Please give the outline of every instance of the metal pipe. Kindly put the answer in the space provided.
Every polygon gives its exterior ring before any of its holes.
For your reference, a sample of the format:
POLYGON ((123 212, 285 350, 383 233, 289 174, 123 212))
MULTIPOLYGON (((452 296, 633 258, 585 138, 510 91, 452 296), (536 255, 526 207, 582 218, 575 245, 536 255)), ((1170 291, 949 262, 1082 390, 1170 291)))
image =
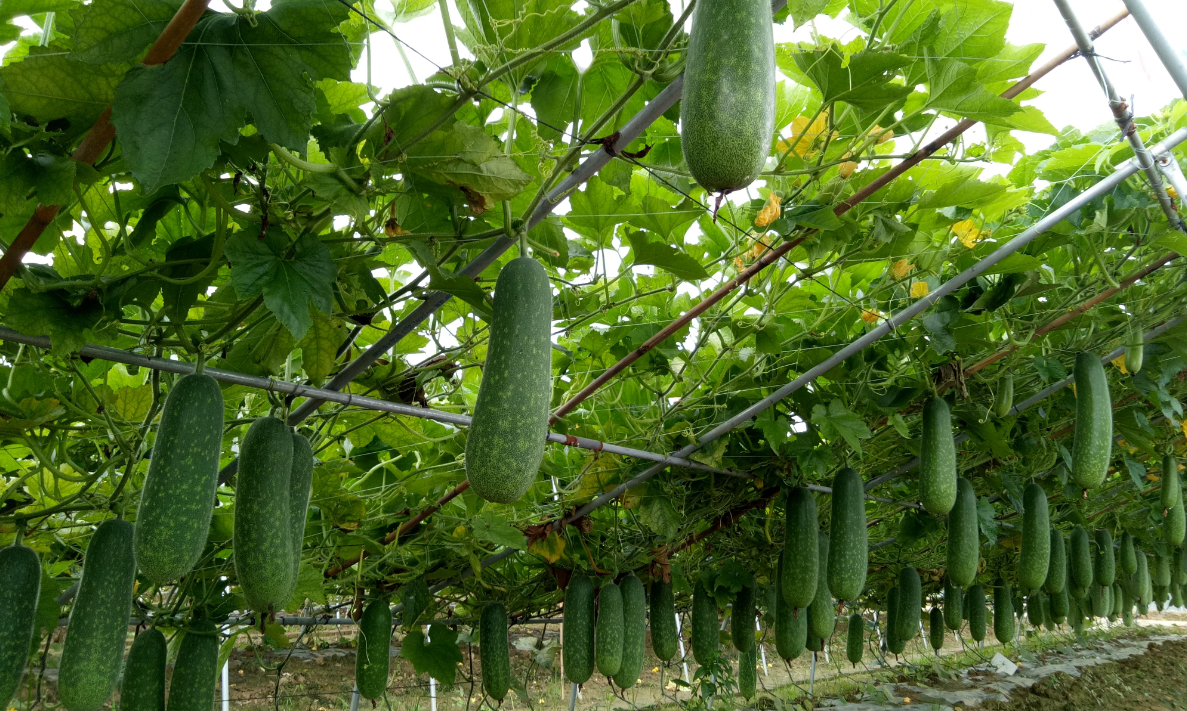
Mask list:
POLYGON ((1163 184, 1161 175, 1135 126, 1131 108, 1118 94, 1103 67, 1095 51, 1093 41, 1080 25, 1070 5, 1068 0, 1054 0, 1078 47, 1102 89, 1109 103, 1110 109, 1122 134, 1130 144, 1151 188, 1168 220, 1176 229, 1187 232, 1163 184))
POLYGON ((1143 0, 1123 0, 1133 18, 1177 86, 1182 95, 1187 99, 1187 69, 1180 55, 1169 42, 1156 21, 1147 8, 1143 0))
POLYGON ((1155 159, 1160 171, 1168 181, 1176 192, 1180 200, 1187 199, 1187 180, 1177 160, 1169 153, 1165 153, 1155 157, 1155 159))
MULTIPOLYGON (((470 416, 396 403, 379 399, 308 386, 293 382, 247 375, 215 368, 207 368, 203 371, 215 380, 300 397, 314 396, 343 405, 440 422, 461 427, 470 427, 470 416)), ((634 457, 676 466, 739 478, 752 479, 754 475, 712 467, 690 459, 660 454, 577 436, 550 432, 546 438, 548 442, 595 451, 634 457)), ((78 351, 83 356, 184 375, 194 372, 194 365, 186 362, 148 356, 109 347, 88 344, 78 351)), ((49 349, 50 339, 44 336, 30 336, 0 326, 0 340, 9 341, 49 349)))

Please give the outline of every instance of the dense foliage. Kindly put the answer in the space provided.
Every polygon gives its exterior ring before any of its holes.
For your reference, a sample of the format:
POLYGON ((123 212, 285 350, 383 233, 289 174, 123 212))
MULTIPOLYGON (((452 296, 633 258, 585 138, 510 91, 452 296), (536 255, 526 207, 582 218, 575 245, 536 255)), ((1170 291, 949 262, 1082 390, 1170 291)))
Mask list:
MULTIPOLYGON (((171 62, 149 68, 138 62, 181 4, 175 0, 32 0, 4 6, 4 20, 28 16, 42 31, 2 26, 13 45, 0 66, 0 233, 8 242, 41 203, 64 205, 0 300, 3 325, 25 334, 50 336, 51 350, 2 343, 0 374, 0 544, 21 537, 43 560, 39 635, 65 612, 53 599, 75 581, 97 524, 119 514, 133 520, 171 376, 75 355, 88 342, 244 373, 320 385, 439 290, 454 296, 350 384, 350 392, 457 413, 472 413, 482 376, 494 279, 520 249, 511 247, 475 281, 457 272, 500 238, 516 239, 549 190, 681 73, 688 7, 652 0, 568 4, 557 0, 495 0, 446 17, 454 63, 425 80, 382 96, 350 77, 379 33, 418 45, 402 23, 440 7, 425 0, 395 3, 275 0, 268 9, 205 14, 171 62), (117 138, 93 168, 68 157, 108 102, 117 138), (592 51, 592 64, 574 62, 579 46, 592 51)), ((288 611, 465 578, 425 602, 423 620, 439 613, 475 620, 492 599, 515 618, 555 610, 570 571, 671 576, 681 609, 699 580, 725 605, 753 576, 770 583, 784 535, 782 490, 798 484, 826 485, 848 464, 868 482, 919 453, 923 401, 939 391, 951 400, 959 470, 975 489, 984 585, 1016 574, 1024 487, 1035 480, 1051 502, 1051 524, 1129 531, 1146 552, 1164 552, 1158 491, 1161 453, 1182 448, 1187 329, 1176 327, 1146 346, 1140 372, 1107 366, 1118 444, 1105 485, 1086 496, 1069 480, 1075 395, 1070 387, 1015 415, 994 411, 1007 375, 1019 401, 1070 374, 1078 350, 1102 356, 1185 309, 1181 263, 1174 260, 1056 329, 1032 334, 1168 251, 1187 252, 1139 176, 1130 179, 924 313, 692 458, 755 476, 745 480, 674 467, 566 529, 540 538, 541 527, 643 470, 647 462, 549 444, 537 481, 516 504, 489 504, 468 490, 394 541, 390 534, 464 480, 465 429, 327 403, 301 425, 317 456, 297 589, 288 611), (763 500, 728 530, 670 556, 668 551, 730 509, 763 500), (523 552, 483 570, 481 560, 510 546, 523 552), (975 372, 968 366, 1006 349, 1008 355, 975 372)), ((801 245, 647 354, 553 426, 553 430, 659 452, 679 450, 994 250, 1133 156, 1112 123, 1086 134, 1054 128, 1035 108, 997 95, 1028 72, 1042 48, 1005 43, 1011 7, 997 0, 795 0, 774 21, 801 26, 823 13, 852 23, 846 36, 777 45, 776 133, 760 180, 720 205, 688 177, 674 107, 525 237, 554 287, 553 408, 779 243, 806 236, 801 245), (985 123, 839 218, 830 209, 959 118, 985 123), (1050 134, 1050 148, 1028 154, 1017 132, 1050 134)), ((912 474, 887 480, 865 504, 872 550, 862 605, 882 604, 903 560, 921 569, 924 595, 942 589, 947 518, 897 504, 921 498, 912 474)), ((140 581, 133 611, 167 628, 198 614, 220 620, 245 607, 230 554, 236 478, 222 476, 208 540, 196 569, 175 586, 140 581)), ((296 405, 254 388, 226 385, 221 465, 232 463, 249 424, 296 405)), ((436 677, 452 681, 454 632, 435 624, 428 638, 412 627, 406 645, 436 677)), ((1137 121, 1150 145, 1187 124, 1187 102, 1137 121)), ((1084 106, 1108 118, 1103 101, 1091 95, 1084 106)))

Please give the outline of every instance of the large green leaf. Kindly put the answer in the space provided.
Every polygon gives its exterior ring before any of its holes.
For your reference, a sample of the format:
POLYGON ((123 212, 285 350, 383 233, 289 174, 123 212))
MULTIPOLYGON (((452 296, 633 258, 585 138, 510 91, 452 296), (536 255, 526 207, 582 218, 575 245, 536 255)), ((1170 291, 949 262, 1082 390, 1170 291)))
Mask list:
POLYGON ((73 45, 72 59, 92 64, 115 63, 126 63, 134 61, 157 39, 181 5, 181 0, 94 0, 81 12, 72 37, 73 45))
POLYGON ((13 115, 27 116, 42 124, 57 119, 69 119, 76 122, 75 129, 80 132, 86 129, 111 101, 124 68, 111 64, 91 65, 71 59, 66 53, 43 47, 34 47, 24 59, 0 68, 0 78, 13 115))
POLYGON ((708 278, 709 274, 702 265, 692 257, 672 246, 659 242, 651 242, 646 232, 630 232, 628 236, 636 265, 652 265, 664 270, 683 280, 692 281, 708 278))
POLYGON ((335 271, 328 248, 312 235, 306 235, 297 242, 294 256, 286 259, 287 243, 276 231, 270 231, 267 239, 260 239, 244 230, 228 240, 225 251, 232 264, 231 277, 237 293, 243 298, 251 298, 262 295, 266 306, 271 310, 297 341, 303 338, 312 324, 311 307, 330 314, 332 306, 331 286, 334 280, 335 271))
POLYGON ((930 90, 926 108, 950 112, 966 118, 983 121, 1007 117, 1019 111, 1019 105, 1012 101, 998 96, 985 88, 978 78, 976 69, 965 63, 953 60, 936 60, 928 63, 928 82, 930 90))
POLYGON ((336 27, 349 13, 344 5, 316 0, 278 0, 269 11, 252 16, 212 14, 200 21, 176 55, 164 65, 134 68, 116 90, 111 114, 126 162, 147 193, 162 185, 182 181, 213 165, 219 153, 219 141, 235 144, 248 115, 264 139, 303 152, 307 146, 311 115, 315 108, 314 81, 326 77, 347 80, 352 64, 351 49, 336 27))
POLYGON ((423 632, 417 626, 407 631, 401 649, 401 656, 409 660, 417 674, 427 674, 434 679, 448 686, 454 683, 457 667, 464 659, 457 642, 458 633, 440 623, 434 623, 429 628, 428 643, 423 632))
POLYGON ((844 101, 864 110, 878 110, 907 96, 911 91, 910 87, 890 83, 896 77, 896 71, 909 63, 909 59, 891 51, 874 50, 848 54, 833 43, 824 48, 805 50, 781 46, 777 58, 781 69, 793 77, 802 76, 820 91, 825 102, 844 101))

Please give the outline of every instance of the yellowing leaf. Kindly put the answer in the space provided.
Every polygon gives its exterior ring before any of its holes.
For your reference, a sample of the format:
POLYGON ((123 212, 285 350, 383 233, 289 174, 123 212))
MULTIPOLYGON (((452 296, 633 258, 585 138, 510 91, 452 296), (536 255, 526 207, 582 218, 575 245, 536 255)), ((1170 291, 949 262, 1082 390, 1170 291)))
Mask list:
POLYGON ((881 318, 880 314, 875 310, 866 309, 862 311, 861 319, 868 324, 874 324, 881 318))
POLYGON ((971 218, 954 224, 951 229, 965 247, 971 249, 985 236, 979 228, 975 224, 971 218))
POLYGON ((348 335, 348 331, 340 320, 317 310, 311 310, 311 324, 303 339, 298 343, 302 350, 302 362, 304 371, 314 385, 320 385, 333 370, 338 350, 348 335))
POLYGON ((838 166, 838 174, 843 178, 847 179, 856 171, 858 164, 853 161, 845 161, 838 166))
POLYGON ((906 259, 898 259, 891 267, 893 275, 897 279, 901 279, 915 269, 914 265, 906 259))
POLYGON ((115 390, 111 399, 111 405, 121 419, 129 422, 142 420, 148 412, 152 401, 152 389, 151 385, 147 384, 133 387, 125 386, 115 390))
POLYGON ((462 525, 458 525, 454 530, 452 534, 454 538, 464 538, 466 531, 466 527, 462 525))
POLYGON ((911 285, 910 294, 913 298, 921 298, 928 295, 930 292, 930 287, 925 281, 916 281, 911 285))
POLYGON ((566 545, 565 539, 558 535, 557 531, 551 531, 547 537, 532 544, 529 549, 532 553, 539 555, 549 563, 556 563, 563 555, 566 545))
POLYGON ((1124 355, 1123 355, 1116 358, 1111 361, 1113 365, 1120 369, 1123 374, 1128 374, 1124 361, 1124 355))
POLYGON ((754 224, 758 227, 766 227, 780 217, 781 213, 781 197, 773 192, 769 192, 767 202, 757 215, 754 224))

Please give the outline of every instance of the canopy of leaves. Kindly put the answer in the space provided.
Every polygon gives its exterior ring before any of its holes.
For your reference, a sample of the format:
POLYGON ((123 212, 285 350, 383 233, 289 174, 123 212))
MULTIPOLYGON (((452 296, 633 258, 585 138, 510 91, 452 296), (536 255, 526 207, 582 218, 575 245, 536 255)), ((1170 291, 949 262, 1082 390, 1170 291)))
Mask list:
MULTIPOLYGON (((176 377, 76 356, 87 342, 254 375, 320 385, 399 325, 402 336, 350 383, 350 392, 467 415, 474 406, 485 357, 491 287, 514 246, 475 276, 461 270, 484 251, 506 246, 557 184, 678 75, 687 37, 667 0, 620 0, 613 4, 505 0, 448 19, 463 52, 429 79, 382 94, 351 79, 370 43, 405 22, 437 5, 274 1, 266 12, 206 13, 170 62, 150 68, 137 63, 180 5, 176 0, 25 0, 19 10, 44 31, 5 24, 12 46, 0 66, 0 216, 7 242, 42 203, 63 205, 29 261, 0 295, 0 318, 8 328, 53 339, 49 350, 3 342, 0 369, 0 545, 23 531, 48 571, 43 590, 64 590, 77 575, 94 525, 118 513, 134 518, 161 405, 176 377), (77 142, 109 103, 116 141, 93 168, 68 159, 77 142), (417 321, 435 290, 456 297, 417 321), (593 61, 581 70, 572 55, 585 42, 593 61)), ((1132 532, 1147 551, 1159 548, 1156 465, 1162 451, 1183 449, 1187 328, 1172 328, 1148 346, 1140 373, 1108 367, 1119 443, 1106 486, 1083 499, 1067 478, 1074 396, 1069 387, 1012 416, 993 414, 1000 380, 1013 374, 1017 402, 1066 377, 1078 350, 1102 355, 1185 310, 1181 259, 1130 282, 1125 277, 1187 242, 1172 230, 1140 175, 1126 180, 921 314, 695 455, 701 462, 750 474, 746 480, 672 468, 558 532, 545 525, 643 471, 646 462, 550 444, 538 483, 515 505, 491 505, 464 491, 417 525, 402 526, 463 482, 464 428, 326 403, 300 425, 318 455, 296 605, 348 606, 359 588, 389 592, 413 580, 448 584, 449 617, 473 618, 483 603, 499 598, 514 617, 555 611, 568 571, 671 570, 682 602, 698 577, 725 600, 750 578, 769 583, 782 535, 782 487, 829 483, 840 466, 855 466, 867 481, 910 461, 919 451, 921 401, 939 388, 952 400, 961 471, 977 490, 986 577, 1013 574, 1022 487, 1034 479, 1047 490, 1058 529, 1077 523, 1132 532), (750 507, 728 531, 676 549, 735 507, 750 507), (1076 309, 1120 282, 1125 288, 1087 311, 1076 309), (492 566, 482 561, 507 548, 518 552, 492 566)), ((810 1, 774 19, 802 25, 824 12, 854 25, 841 39, 778 46, 777 133, 762 177, 712 215, 712 199, 688 175, 673 109, 656 118, 634 143, 526 233, 528 252, 546 264, 554 287, 554 407, 787 239, 803 243, 648 352, 553 426, 556 431, 663 453, 683 448, 969 267, 1093 185, 1133 154, 1111 123, 1087 134, 1054 128, 1035 108, 997 95, 1029 71, 1041 48, 1006 44, 1010 6, 997 0, 810 1), (839 218, 831 209, 962 117, 985 123, 985 131, 944 148, 839 218), (1049 133, 1051 147, 1028 154, 1016 133, 1049 133)), ((942 575, 945 521, 886 502, 917 500, 911 474, 885 480, 868 503, 872 565, 865 603, 880 601, 898 559, 909 554, 933 589, 942 575)), ((241 606, 229 547, 236 481, 224 475, 206 551, 179 591, 141 584, 137 609, 161 621, 198 613, 223 618, 241 606)), ((457 660, 455 633, 437 623, 428 634, 411 629, 402 649, 418 670, 452 682, 457 660)), ((226 385, 225 466, 252 420, 290 405, 249 387, 226 385)), ((1149 145, 1187 125, 1187 104, 1177 103, 1137 122, 1149 145)), ((1095 96, 1084 108, 1109 115, 1095 96)))

